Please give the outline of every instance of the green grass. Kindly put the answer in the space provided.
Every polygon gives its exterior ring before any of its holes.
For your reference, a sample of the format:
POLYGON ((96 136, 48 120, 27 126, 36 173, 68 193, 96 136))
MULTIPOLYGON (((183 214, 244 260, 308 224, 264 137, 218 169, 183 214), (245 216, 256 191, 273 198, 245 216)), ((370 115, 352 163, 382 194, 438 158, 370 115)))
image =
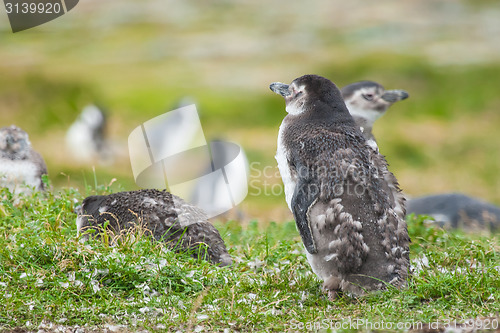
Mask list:
MULTIPOLYGON (((0 195, 0 330, 19 328, 36 330, 41 325, 50 325, 104 327, 115 324, 127 330, 222 331, 227 328, 233 331, 283 331, 341 325, 349 330, 349 323, 362 323, 357 329, 366 330, 366 325, 384 322, 392 325, 470 319, 481 317, 498 317, 500 294, 500 262, 498 236, 482 237, 448 232, 424 224, 423 218, 409 218, 409 230, 412 238, 411 257, 415 271, 409 280, 408 287, 401 290, 392 289, 355 299, 344 296, 331 303, 321 291, 321 283, 311 271, 293 222, 252 222, 244 227, 237 221, 216 224, 235 262, 231 268, 217 268, 202 260, 195 260, 188 255, 170 252, 162 243, 153 243, 140 233, 121 242, 114 248, 99 240, 81 242, 76 235, 74 207, 85 197, 78 190, 67 189, 54 194, 49 192, 23 198, 14 205, 12 196, 4 189, 0 195)), ((94 190, 88 188, 86 193, 109 193, 113 188, 101 186, 94 190)))

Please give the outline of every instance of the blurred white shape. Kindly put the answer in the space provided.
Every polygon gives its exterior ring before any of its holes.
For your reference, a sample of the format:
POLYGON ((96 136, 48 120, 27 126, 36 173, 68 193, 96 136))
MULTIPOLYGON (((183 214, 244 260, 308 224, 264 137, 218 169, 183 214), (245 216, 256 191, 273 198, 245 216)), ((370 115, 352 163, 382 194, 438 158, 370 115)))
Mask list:
POLYGON ((157 162, 163 159, 190 149, 206 145, 206 142, 199 117, 195 105, 192 104, 166 113, 160 116, 154 118, 144 123, 144 133, 146 134, 153 160, 157 162))
POLYGON ((213 217, 219 215, 228 211, 228 207, 233 207, 242 202, 248 193, 248 183, 249 171, 247 158, 242 148, 236 144, 217 140, 213 140, 210 145, 212 156, 212 164, 206 176, 197 178, 196 183, 189 201, 205 210, 209 216, 213 217))
MULTIPOLYGON (((144 139, 143 127, 139 126, 134 129, 130 134, 128 138, 129 155, 133 174, 136 181, 140 174, 149 167, 150 167, 153 162, 151 161, 150 154, 147 143, 144 139)), ((141 186, 140 184, 137 185, 141 186)))
POLYGON ((107 126, 105 113, 97 106, 92 104, 85 106, 78 117, 68 129, 65 140, 68 153, 79 162, 90 162, 94 160, 98 160, 105 163, 110 157, 110 153, 106 137, 106 126, 107 126))
POLYGON ((249 172, 248 161, 244 151, 241 147, 238 155, 229 163, 224 167, 226 173, 226 177, 230 180, 228 183, 233 199, 234 203, 239 203, 244 200, 248 193, 248 184, 249 172))
POLYGON ((225 184, 223 172, 221 169, 211 172, 201 177, 194 179, 191 183, 191 189, 190 193, 194 193, 189 198, 189 202, 201 208, 207 213, 210 218, 222 214, 229 210, 234 206, 231 194, 226 183, 225 184))
POLYGON ((226 212, 234 207, 244 199, 248 192, 248 162, 242 149, 237 144, 220 141, 213 141, 207 145, 196 108, 194 104, 171 111, 147 121, 132 131, 128 138, 130 158, 133 174, 137 185, 144 188, 167 188, 172 193, 186 199, 192 204, 201 208, 206 211, 210 218, 226 212))

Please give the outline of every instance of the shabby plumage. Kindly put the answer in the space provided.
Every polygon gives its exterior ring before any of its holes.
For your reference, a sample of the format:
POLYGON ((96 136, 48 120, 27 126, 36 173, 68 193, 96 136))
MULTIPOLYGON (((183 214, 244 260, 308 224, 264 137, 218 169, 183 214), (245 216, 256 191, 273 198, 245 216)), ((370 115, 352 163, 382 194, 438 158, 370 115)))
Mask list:
POLYGON ((215 227, 208 222, 206 213, 197 207, 187 203, 182 199, 164 190, 145 189, 136 191, 120 192, 107 195, 90 196, 85 198, 79 210, 77 220, 77 229, 79 233, 92 229, 100 229, 108 221, 108 227, 115 232, 120 232, 135 227, 139 222, 155 240, 166 242, 171 249, 179 251, 188 250, 194 258, 205 257, 206 250, 206 259, 217 265, 226 266, 231 264, 232 260, 219 233, 215 227))
POLYGON ((378 151, 370 148, 343 102, 340 91, 331 81, 317 75, 306 75, 294 80, 291 84, 273 83, 270 88, 284 97, 288 110, 294 110, 284 118, 280 127, 277 156, 278 166, 284 182, 287 203, 294 216, 305 247, 308 260, 313 270, 324 282, 324 287, 333 299, 339 290, 360 296, 367 291, 385 288, 386 284, 402 286, 406 280, 409 261, 409 240, 405 219, 404 199, 394 175, 388 171, 385 159, 378 151))

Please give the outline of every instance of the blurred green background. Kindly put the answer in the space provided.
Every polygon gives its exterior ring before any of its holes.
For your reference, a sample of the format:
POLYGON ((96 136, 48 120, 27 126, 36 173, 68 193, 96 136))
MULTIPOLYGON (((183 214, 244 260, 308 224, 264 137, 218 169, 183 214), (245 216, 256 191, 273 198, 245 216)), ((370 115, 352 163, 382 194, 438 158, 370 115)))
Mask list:
POLYGON ((108 185, 114 177, 120 189, 135 189, 127 149, 127 135, 143 122, 172 109, 180 98, 190 95, 195 99, 207 139, 217 137, 236 142, 243 146, 252 165, 249 194, 241 207, 247 218, 265 221, 292 219, 285 204, 274 157, 278 127, 285 114, 283 100, 268 89, 269 83, 276 81, 289 82, 300 75, 312 73, 326 76, 340 86, 364 79, 377 81, 389 89, 406 89, 411 97, 393 106, 374 128, 381 152, 386 156, 405 193, 412 196, 443 192, 458 191, 500 204, 500 2, 479 0, 459 1, 418 0, 404 1, 343 1, 339 0, 287 1, 251 1, 83 0, 66 15, 39 27, 13 34, 5 11, 0 6, 0 126, 15 124, 29 132, 33 146, 46 158, 50 179, 55 188, 72 186, 82 188, 95 182, 108 185), (112 165, 95 165, 95 175, 91 165, 78 164, 69 157, 64 146, 64 134, 85 104, 98 102, 109 110, 109 137, 123 153, 112 165))

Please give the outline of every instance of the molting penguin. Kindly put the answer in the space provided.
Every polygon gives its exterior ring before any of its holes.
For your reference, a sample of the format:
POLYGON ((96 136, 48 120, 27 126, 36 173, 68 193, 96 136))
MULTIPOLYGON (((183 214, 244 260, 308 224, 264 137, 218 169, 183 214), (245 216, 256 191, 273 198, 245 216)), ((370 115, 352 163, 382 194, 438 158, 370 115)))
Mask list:
POLYGON ((388 284, 398 287, 404 285, 408 273, 409 259, 409 238, 405 221, 404 198, 394 175, 388 171, 384 157, 367 145, 366 141, 343 102, 340 91, 330 80, 316 75, 306 75, 296 79, 289 85, 281 83, 272 83, 269 88, 285 98, 287 115, 280 126, 276 158, 285 188, 286 201, 295 218, 297 227, 304 243, 308 260, 313 270, 324 282, 323 287, 333 300, 339 290, 355 295, 362 295, 368 291, 382 289, 388 284))
POLYGON ((39 190, 44 190, 44 184, 41 177, 47 173, 47 168, 45 162, 39 153, 33 150, 27 133, 18 127, 13 126, 0 128, 0 187, 7 187, 13 194, 26 193, 30 193, 32 189, 39 190))
POLYGON ((78 233, 90 229, 100 229, 105 222, 109 221, 108 227, 117 232, 125 231, 136 226, 139 222, 156 240, 166 242, 171 249, 179 251, 184 250, 190 251, 195 258, 203 257, 207 254, 207 259, 216 265, 225 266, 232 264, 232 260, 219 233, 215 227, 208 222, 206 213, 194 206, 187 203, 182 199, 164 190, 145 189, 136 191, 120 192, 108 195, 89 196, 85 198, 78 212, 78 216, 76 221, 78 233))
POLYGON ((383 86, 378 83, 371 81, 360 81, 346 86, 341 89, 341 93, 345 103, 350 113, 353 117, 356 123, 360 128, 364 136, 372 147, 376 148, 376 140, 372 133, 372 129, 374 122, 384 114, 391 105, 398 101, 408 98, 409 94, 403 90, 385 90, 383 86))

